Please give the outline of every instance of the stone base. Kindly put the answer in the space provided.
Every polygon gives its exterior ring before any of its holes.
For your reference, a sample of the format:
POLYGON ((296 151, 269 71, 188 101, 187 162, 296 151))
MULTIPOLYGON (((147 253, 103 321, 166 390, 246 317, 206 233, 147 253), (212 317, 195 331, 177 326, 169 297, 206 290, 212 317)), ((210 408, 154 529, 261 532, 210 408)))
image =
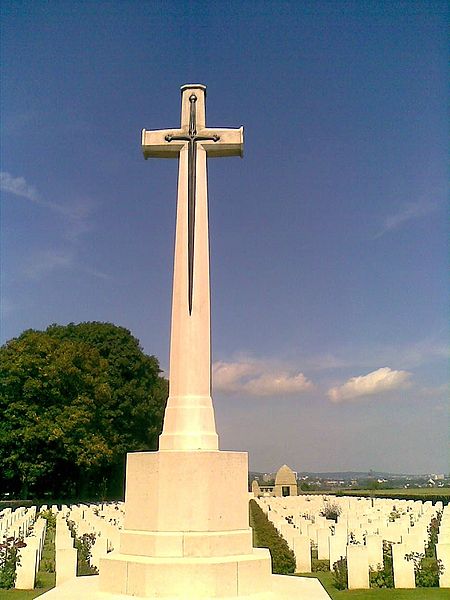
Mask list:
POLYGON ((265 592, 268 588, 271 575, 271 559, 268 549, 254 549, 251 553, 244 555, 192 558, 185 557, 175 558, 166 558, 142 556, 134 556, 112 553, 100 561, 100 591, 146 598, 190 598, 194 599, 221 598, 240 598, 259 592, 265 592))
POLYGON ((265 592, 268 588, 271 575, 271 560, 268 550, 252 548, 252 532, 248 524, 247 453, 211 451, 161 451, 128 454, 124 530, 120 533, 120 548, 100 560, 99 592, 146 598, 242 598, 248 595, 265 592))
POLYGON ((124 530, 144 532, 191 532, 206 533, 245 530, 249 528, 247 481, 248 475, 247 454, 238 452, 208 451, 160 451, 130 453, 127 457, 124 530))
POLYGON ((186 531, 180 532, 157 532, 122 530, 120 534, 120 554, 127 555, 162 557, 187 557, 192 558, 243 555, 252 553, 252 531, 250 527, 244 530, 205 532, 186 531))
MULTIPOLYGON (((312 578, 276 575, 270 575, 268 582, 268 588, 262 592, 239 597, 239 600, 330 600, 329 596, 317 578, 312 578)), ((87 577, 78 577, 61 585, 43 594, 39 598, 43 600, 78 600, 82 599, 91 600, 136 600, 136 596, 117 594, 99 591, 99 576, 91 576, 87 577)), ((163 600, 180 600, 180 596, 170 597, 165 595, 163 600)), ((223 597, 223 600, 232 600, 235 596, 230 597, 223 597)), ((184 594, 181 598, 189 598, 184 594)), ((213 600, 204 597, 203 600, 213 600)))
POLYGON ((176 600, 284 600, 290 598, 297 600, 325 600, 329 598, 318 580, 272 575, 270 552, 265 548, 252 549, 252 533, 248 523, 247 453, 211 451, 167 451, 130 453, 127 459, 127 472, 124 529, 120 532, 120 547, 100 560, 99 576, 72 579, 41 597, 50 600, 127 600, 133 598, 176 600))

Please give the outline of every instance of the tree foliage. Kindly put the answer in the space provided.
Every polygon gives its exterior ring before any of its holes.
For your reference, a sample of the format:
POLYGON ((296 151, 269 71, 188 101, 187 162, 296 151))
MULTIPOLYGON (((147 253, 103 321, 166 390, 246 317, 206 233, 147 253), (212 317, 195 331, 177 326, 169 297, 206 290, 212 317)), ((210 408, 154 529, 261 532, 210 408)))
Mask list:
POLYGON ((0 470, 2 474, 2 487, 14 492, 21 491, 22 497, 50 492, 54 495, 97 496, 120 492, 125 454, 130 451, 155 449, 161 428, 167 392, 167 381, 161 377, 157 358, 144 354, 137 339, 126 329, 107 323, 92 322, 64 326, 52 325, 45 331, 28 330, 0 347, 0 470))

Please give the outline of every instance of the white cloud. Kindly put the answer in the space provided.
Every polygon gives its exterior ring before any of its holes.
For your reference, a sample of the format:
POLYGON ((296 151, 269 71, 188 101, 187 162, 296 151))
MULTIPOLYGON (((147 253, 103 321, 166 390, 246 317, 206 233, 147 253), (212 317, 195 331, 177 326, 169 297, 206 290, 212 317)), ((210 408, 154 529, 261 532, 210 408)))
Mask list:
POLYGON ((29 185, 24 177, 15 177, 7 172, 0 172, 0 189, 4 192, 25 198, 42 207, 50 210, 54 213, 61 215, 65 219, 66 227, 65 238, 69 241, 75 242, 83 234, 91 230, 91 224, 89 220, 94 204, 91 200, 78 201, 74 203, 57 203, 45 200, 41 196, 33 186, 29 185))
POLYGON ((7 172, 0 172, 0 187, 1 191, 24 197, 34 202, 39 202, 39 197, 35 188, 29 185, 23 177, 15 177, 7 172))
POLYGON ((450 388, 449 384, 446 383, 439 386, 429 387, 423 387, 420 391, 420 396, 431 398, 435 397, 439 397, 448 398, 448 393, 449 395, 450 388))
POLYGON ((392 349, 393 355, 400 356, 405 366, 417 366, 431 362, 434 360, 446 359, 450 358, 450 350, 446 341, 425 339, 416 343, 403 348, 396 348, 392 349))
POLYGON ((214 390, 230 394, 238 393, 255 396, 282 396, 299 394, 313 388, 312 382, 302 373, 279 367, 264 361, 248 360, 244 359, 236 362, 216 362, 213 367, 213 382, 214 390))
POLYGON ((44 251, 35 252, 30 256, 23 270, 26 276, 31 279, 39 279, 51 272, 63 268, 61 269, 71 268, 73 265, 73 255, 65 252, 50 250, 42 250, 44 251))
POLYGON ((386 217, 380 230, 374 237, 374 239, 378 239, 385 234, 402 226, 405 222, 422 217, 436 210, 438 207, 437 203, 418 201, 420 202, 413 202, 404 204, 403 208, 397 212, 386 217))
POLYGON ((112 279, 109 275, 88 265, 78 264, 76 258, 79 252, 79 238, 84 234, 92 230, 91 216, 96 204, 90 199, 79 199, 75 202, 56 203, 44 200, 35 188, 27 183, 24 177, 15 177, 7 172, 0 172, 0 190, 24 198, 62 218, 63 227, 60 229, 66 248, 62 250, 42 250, 33 252, 22 271, 29 279, 38 279, 45 275, 58 269, 74 268, 89 275, 106 280, 112 279))
POLYGON ((307 379, 303 373, 291 374, 287 372, 276 372, 272 373, 263 374, 253 379, 248 380, 243 386, 244 391, 251 395, 260 396, 272 395, 277 396, 294 395, 303 392, 312 388, 313 386, 312 382, 307 379))
POLYGON ((30 279, 35 280, 41 279, 48 274, 58 270, 66 270, 68 269, 84 273, 93 277, 107 281, 113 279, 108 275, 103 272, 78 263, 76 259, 76 255, 73 251, 55 250, 48 249, 48 250, 37 251, 30 255, 23 269, 23 273, 30 279))
POLYGON ((258 366, 254 363, 245 361, 239 362, 225 362, 219 361, 214 363, 213 368, 213 384, 215 390, 227 393, 233 393, 239 390, 243 378, 256 374, 258 371, 258 366))
POLYGON ((385 393, 394 390, 403 388, 408 386, 411 375, 409 371, 393 370, 388 367, 383 367, 366 375, 353 377, 341 386, 337 386, 330 389, 327 394, 331 401, 337 403, 372 395, 385 393))
POLYGON ((353 344, 350 348, 341 346, 338 352, 319 355, 300 356, 299 359, 304 369, 310 371, 323 371, 344 369, 361 370, 369 369, 375 364, 385 363, 394 365, 394 368, 399 368, 407 370, 412 370, 420 366, 437 361, 450 358, 450 349, 447 342, 443 339, 443 332, 438 335, 407 344, 378 344, 371 342, 358 345, 353 344))

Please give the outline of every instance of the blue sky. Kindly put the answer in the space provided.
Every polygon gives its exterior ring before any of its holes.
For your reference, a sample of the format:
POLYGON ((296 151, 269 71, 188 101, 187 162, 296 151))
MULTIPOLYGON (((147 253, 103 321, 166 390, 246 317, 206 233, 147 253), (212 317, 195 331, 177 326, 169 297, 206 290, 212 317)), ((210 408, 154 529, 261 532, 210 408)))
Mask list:
POLYGON ((221 449, 248 450, 251 469, 271 471, 286 463, 296 470, 385 470, 395 472, 448 472, 448 312, 446 204, 447 198, 447 3, 438 1, 404 2, 253 2, 173 1, 157 2, 25 2, 4 0, 2 11, 1 267, 2 343, 29 328, 43 329, 52 322, 109 321, 129 328, 148 353, 157 355, 163 368, 168 369, 171 281, 177 175, 176 160, 142 160, 140 130, 177 127, 180 117, 180 85, 190 82, 208 85, 207 120, 209 126, 245 128, 244 158, 214 159, 209 164, 214 401, 221 449))

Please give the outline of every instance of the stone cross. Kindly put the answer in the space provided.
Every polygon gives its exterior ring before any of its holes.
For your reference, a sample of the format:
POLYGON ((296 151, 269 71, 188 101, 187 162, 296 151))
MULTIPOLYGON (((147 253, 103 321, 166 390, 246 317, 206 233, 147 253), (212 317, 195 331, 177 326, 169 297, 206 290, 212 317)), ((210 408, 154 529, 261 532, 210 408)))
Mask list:
POLYGON ((145 158, 179 158, 177 211, 172 308, 169 397, 165 414, 163 431, 159 443, 159 450, 218 450, 218 438, 215 427, 211 393, 210 308, 208 216, 206 157, 242 156, 243 146, 243 128, 235 129, 213 128, 206 127, 205 110, 206 85, 188 84, 181 87, 181 127, 173 129, 142 131, 142 148, 145 158))

